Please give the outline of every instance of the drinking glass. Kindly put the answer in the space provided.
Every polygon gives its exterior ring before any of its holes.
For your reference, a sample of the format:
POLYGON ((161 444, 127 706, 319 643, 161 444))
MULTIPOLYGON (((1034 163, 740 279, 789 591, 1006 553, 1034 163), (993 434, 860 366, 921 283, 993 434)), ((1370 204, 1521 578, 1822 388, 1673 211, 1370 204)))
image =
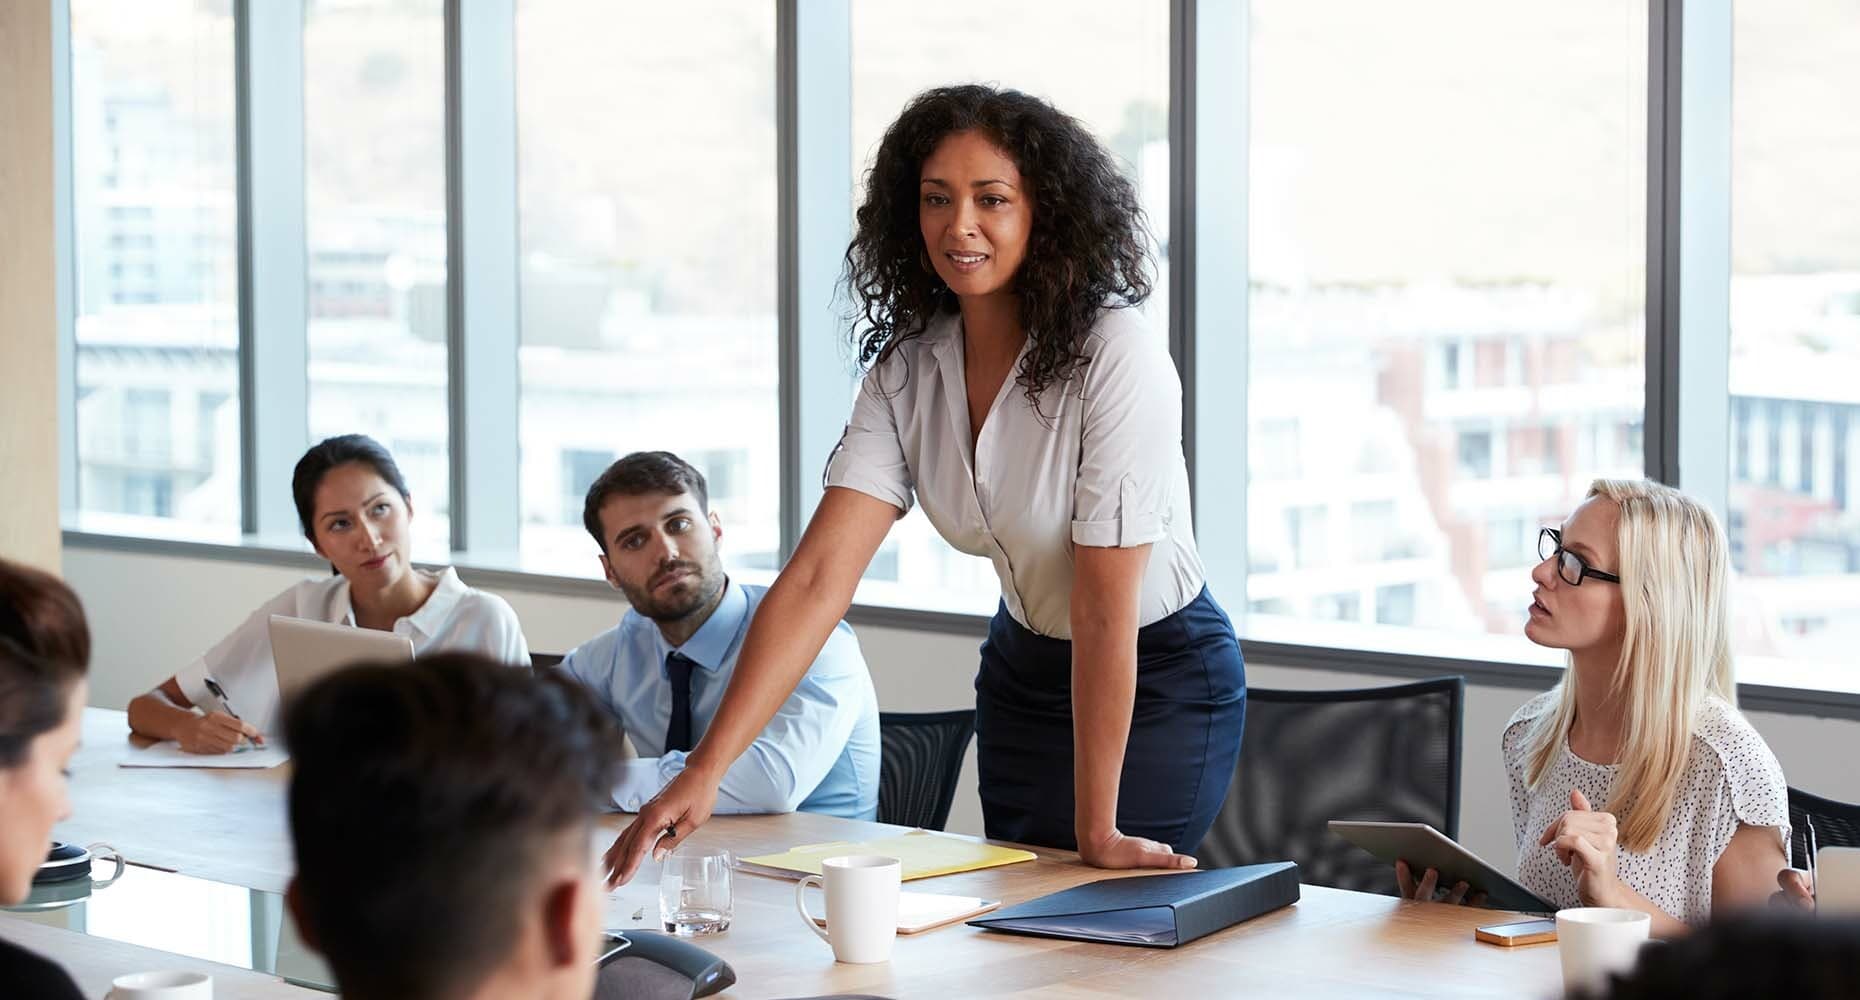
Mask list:
POLYGON ((723 933, 729 929, 733 913, 732 860, 729 852, 720 848, 701 848, 687 845, 680 847, 664 860, 659 889, 661 919, 665 931, 681 936, 697 936, 723 933))

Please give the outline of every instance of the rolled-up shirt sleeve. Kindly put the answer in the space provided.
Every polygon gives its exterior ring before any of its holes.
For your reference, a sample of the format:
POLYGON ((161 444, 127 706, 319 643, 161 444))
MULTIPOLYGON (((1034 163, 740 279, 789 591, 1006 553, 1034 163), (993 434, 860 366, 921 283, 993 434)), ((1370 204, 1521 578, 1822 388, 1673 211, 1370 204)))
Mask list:
POLYGON ((205 680, 212 678, 220 685, 243 718, 266 732, 272 732, 276 725, 277 692, 269 634, 269 620, 273 614, 292 615, 297 608, 291 589, 268 601, 246 617, 241 624, 198 658, 176 672, 173 677, 187 700, 205 711, 222 710, 229 707, 210 692, 205 680))
POLYGON ((1073 500, 1072 541, 1082 546, 1127 548, 1156 542, 1167 537, 1181 447, 1181 392, 1179 378, 1167 353, 1148 337, 1124 335, 1106 339, 1088 364, 1084 387, 1081 453, 1073 500))
POLYGON ((894 370, 899 362, 895 359, 874 366, 861 383, 850 418, 823 472, 822 488, 843 487, 852 489, 896 506, 901 516, 909 511, 913 501, 913 480, 904 452, 892 403, 896 394, 886 391, 881 385, 897 385, 902 377, 894 370))

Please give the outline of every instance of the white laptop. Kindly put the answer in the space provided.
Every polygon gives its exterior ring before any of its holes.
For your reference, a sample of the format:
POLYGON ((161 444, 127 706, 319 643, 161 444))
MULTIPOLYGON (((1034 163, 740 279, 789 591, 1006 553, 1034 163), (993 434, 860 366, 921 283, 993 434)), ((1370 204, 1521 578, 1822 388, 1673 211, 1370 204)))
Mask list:
POLYGON ((1824 911, 1851 914, 1860 913, 1860 848, 1821 847, 1817 853, 1815 871, 1817 909, 1824 911))
POLYGON ((388 632, 277 615, 271 615, 268 625, 281 706, 288 705, 296 694, 317 679, 341 667, 360 662, 409 662, 415 656, 411 640, 388 632))

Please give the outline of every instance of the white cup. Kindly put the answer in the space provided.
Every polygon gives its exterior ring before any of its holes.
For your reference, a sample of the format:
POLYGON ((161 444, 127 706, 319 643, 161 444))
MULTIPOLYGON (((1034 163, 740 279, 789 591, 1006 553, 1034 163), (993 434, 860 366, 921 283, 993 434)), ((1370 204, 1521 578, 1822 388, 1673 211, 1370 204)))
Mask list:
POLYGON ((850 855, 824 859, 822 876, 808 875, 797 884, 795 898, 797 909, 808 928, 830 944, 837 961, 854 964, 888 962, 896 934, 901 865, 898 858, 872 855, 850 855), (805 906, 804 892, 810 884, 822 886, 826 899, 826 929, 819 928, 805 906))
POLYGON ((129 974, 115 978, 106 1000, 211 1000, 213 993, 211 976, 203 973, 176 971, 157 971, 129 974))
POLYGON ((1651 916, 1639 910, 1599 907, 1581 907, 1561 910, 1556 915, 1557 940, 1566 992, 1582 991, 1596 993, 1605 992, 1609 973, 1628 971, 1634 966, 1641 946, 1650 938, 1651 916))

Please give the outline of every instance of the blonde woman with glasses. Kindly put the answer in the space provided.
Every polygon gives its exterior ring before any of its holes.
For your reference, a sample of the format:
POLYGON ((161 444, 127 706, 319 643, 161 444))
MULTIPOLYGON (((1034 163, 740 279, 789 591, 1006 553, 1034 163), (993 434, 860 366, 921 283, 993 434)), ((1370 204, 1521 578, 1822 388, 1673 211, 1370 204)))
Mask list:
MULTIPOLYGON (((1772 752, 1736 707, 1728 605, 1728 547, 1718 519, 1698 501, 1671 488, 1646 481, 1598 480, 1561 529, 1544 528, 1525 635, 1540 645, 1569 651, 1569 667, 1557 687, 1528 701, 1509 721, 1502 738, 1519 859, 1519 882, 1558 906, 1609 906, 1648 912, 1656 935, 1675 936, 1719 911, 1766 904, 1785 865, 1788 822, 1786 781, 1772 752)), ((1436 875, 1430 868, 1417 882, 1405 864, 1396 866, 1404 897, 1434 899, 1436 875)), ((1445 894, 1456 903, 1466 894, 1462 883, 1445 894)))

